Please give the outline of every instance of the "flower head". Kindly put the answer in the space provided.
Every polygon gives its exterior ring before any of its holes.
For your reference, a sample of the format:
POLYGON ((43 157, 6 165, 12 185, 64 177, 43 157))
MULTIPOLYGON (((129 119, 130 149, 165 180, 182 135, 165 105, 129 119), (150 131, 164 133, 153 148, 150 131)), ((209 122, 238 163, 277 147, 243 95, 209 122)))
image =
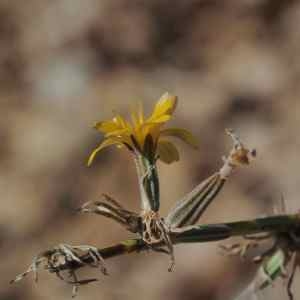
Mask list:
POLYGON ((176 128, 162 129, 163 125, 170 120, 176 108, 177 102, 177 97, 169 94, 170 93, 164 93, 155 106, 151 115, 146 119, 141 104, 137 110, 131 113, 131 121, 128 121, 118 114, 110 120, 97 122, 93 127, 104 134, 104 141, 96 148, 95 148, 89 157, 88 162, 89 166, 98 152, 108 146, 115 145, 120 148, 125 147, 136 154, 140 154, 146 157, 150 160, 154 160, 158 158, 166 163, 171 163, 179 160, 179 155, 177 149, 172 142, 166 139, 166 137, 172 136, 180 139, 196 148, 198 143, 191 133, 184 129, 176 128))

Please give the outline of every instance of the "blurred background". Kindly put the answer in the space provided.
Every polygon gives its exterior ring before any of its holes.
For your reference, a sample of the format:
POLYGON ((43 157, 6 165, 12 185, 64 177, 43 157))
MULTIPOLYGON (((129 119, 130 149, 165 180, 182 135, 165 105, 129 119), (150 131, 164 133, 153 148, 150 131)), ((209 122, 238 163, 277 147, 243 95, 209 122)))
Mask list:
MULTIPOLYGON (((275 0, 235 0, 223 1, 193 0, 189 1, 63 0, 24 1, 0 0, 0 138, 0 180, 1 198, 0 221, 0 300, 71 299, 71 287, 43 271, 37 286, 30 275, 17 285, 11 286, 7 282, 27 267, 36 253, 62 242, 73 244, 89 244, 105 247, 128 237, 128 233, 110 220, 96 216, 75 214, 73 210, 87 200, 97 200, 102 192, 112 195, 130 209, 139 210, 137 178, 130 155, 125 151, 107 149, 98 156, 90 169, 85 166, 89 154, 102 138, 91 126, 95 121, 110 118, 113 110, 126 114, 139 101, 143 102, 148 112, 163 92, 168 91, 179 96, 179 105, 171 125, 187 128, 198 137, 200 145, 198 152, 180 144, 181 161, 170 166, 159 163, 162 195, 162 216, 180 198, 202 180, 220 167, 222 155, 227 155, 232 143, 224 133, 225 127, 232 127, 237 131, 247 146, 257 148, 259 158, 247 168, 239 169, 231 178, 203 218, 201 222, 217 222, 238 220, 272 213, 274 205, 283 193, 288 211, 292 212, 298 209, 299 176, 300 74, 300 2, 275 0)), ((169 257, 155 253, 132 254, 107 261, 110 276, 104 278, 98 271, 94 273, 101 281, 79 289, 78 299, 201 299, 234 299, 244 288, 254 275, 255 267, 249 262, 242 263, 239 259, 219 256, 216 243, 176 246, 176 266, 173 273, 168 273, 169 257)), ((266 299, 285 299, 284 288, 278 281, 273 289, 268 289, 266 299)))

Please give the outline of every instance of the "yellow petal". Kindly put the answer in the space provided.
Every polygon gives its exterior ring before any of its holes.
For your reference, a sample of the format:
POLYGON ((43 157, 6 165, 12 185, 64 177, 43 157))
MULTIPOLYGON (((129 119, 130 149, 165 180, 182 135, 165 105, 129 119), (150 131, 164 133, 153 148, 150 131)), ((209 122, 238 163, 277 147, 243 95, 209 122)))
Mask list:
POLYGON ((109 132, 104 136, 107 137, 122 137, 129 136, 131 133, 130 129, 126 128, 122 129, 120 129, 113 131, 109 132))
POLYGON ((169 120, 175 109, 177 104, 177 97, 172 95, 168 93, 166 93, 162 95, 162 96, 158 101, 155 106, 152 114, 149 119, 149 122, 166 122, 162 119, 161 121, 157 121, 157 120, 165 115, 169 115, 166 121, 169 120))
POLYGON ((168 164, 172 164, 171 163, 179 160, 179 154, 177 149, 171 142, 164 140, 159 140, 157 151, 158 151, 159 159, 164 162, 168 164))
POLYGON ((137 127, 139 128, 135 128, 134 134, 132 135, 135 139, 137 143, 142 150, 144 142, 146 135, 142 127, 137 127))
POLYGON ((113 122, 115 122, 119 127, 120 128, 124 128, 129 127, 129 125, 126 121, 120 114, 115 114, 117 115, 113 118, 113 122))
POLYGON ((141 102, 139 102, 138 105, 138 116, 140 125, 142 125, 144 122, 145 117, 144 119, 144 113, 143 106, 141 102))
POLYGON ((118 124, 112 120, 108 121, 102 121, 95 123, 94 128, 104 133, 109 133, 113 131, 119 130, 120 128, 119 124, 118 124))
POLYGON ((165 93, 164 93, 158 101, 155 107, 154 112, 160 114, 172 114, 176 108, 177 104, 177 96, 172 95, 167 92, 165 93))
POLYGON ((131 114, 131 118, 133 126, 134 129, 135 127, 135 129, 139 127, 140 125, 140 120, 138 115, 136 111, 132 111, 131 114))
POLYGON ((178 128, 171 128, 167 129, 161 130, 160 135, 163 136, 170 136, 175 137, 180 139, 186 143, 197 149, 198 147, 198 142, 196 138, 188 131, 184 129, 178 128))
POLYGON ((121 144, 120 140, 113 138, 107 138, 109 139, 105 139, 98 147, 93 150, 88 159, 87 166, 90 166, 92 163, 94 159, 98 152, 102 150, 102 149, 111 145, 117 144, 118 145, 122 145, 122 142, 121 144))
POLYGON ((152 122, 154 123, 145 122, 140 128, 141 131, 143 136, 143 140, 145 140, 146 136, 150 134, 151 135, 154 142, 156 141, 159 136, 160 129, 162 125, 160 124, 162 123, 158 123, 152 122))
POLYGON ((164 123, 170 120, 171 119, 171 115, 165 114, 164 115, 158 116, 154 117, 156 118, 151 119, 151 121, 147 123, 164 123))

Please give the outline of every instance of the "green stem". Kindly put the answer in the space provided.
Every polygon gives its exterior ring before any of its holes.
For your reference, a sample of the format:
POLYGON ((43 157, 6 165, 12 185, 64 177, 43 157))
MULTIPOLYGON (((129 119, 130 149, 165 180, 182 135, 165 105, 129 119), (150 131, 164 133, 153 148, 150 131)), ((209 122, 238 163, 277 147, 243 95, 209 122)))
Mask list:
POLYGON ((151 162, 148 158, 140 154, 137 154, 135 160, 140 189, 142 209, 146 211, 152 210, 156 212, 159 210, 160 205, 159 184, 157 168, 155 161, 151 162))
MULTIPOLYGON (((261 218, 250 220, 232 222, 216 224, 208 224, 192 226, 189 228, 182 228, 174 231, 175 236, 174 237, 175 243, 198 242, 203 242, 207 241, 204 230, 211 230, 211 234, 214 236, 216 234, 212 231, 213 227, 218 228, 224 227, 224 231, 227 233, 228 237, 238 236, 242 236, 260 233, 269 232, 271 233, 274 232, 278 233, 283 232, 287 232, 299 229, 300 227, 300 214, 292 214, 290 215, 280 215, 261 218), (225 229, 227 227, 227 232, 225 229)), ((219 238, 220 240, 225 238, 219 238)))
POLYGON ((251 234, 262 232, 286 232, 297 229, 300 225, 300 214, 292 214, 288 215, 283 215, 271 216, 262 218, 258 218, 251 221, 242 221, 227 223, 225 224, 231 228, 231 236, 251 234))
MULTIPOLYGON (((282 215, 260 218, 249 220, 215 224, 207 224, 185 227, 173 230, 170 234, 174 244, 185 243, 196 243, 223 240, 235 236, 240 236, 265 232, 278 233, 298 230, 300 227, 300 214, 292 214, 290 215, 282 215)), ((128 239, 112 246, 104 248, 98 250, 102 257, 106 259, 121 255, 128 254, 134 252, 139 252, 150 248, 140 239, 128 239)), ((90 256, 84 256, 80 259, 85 262, 90 262, 91 258, 90 256)), ((61 268, 62 270, 68 267, 62 265, 61 268)))

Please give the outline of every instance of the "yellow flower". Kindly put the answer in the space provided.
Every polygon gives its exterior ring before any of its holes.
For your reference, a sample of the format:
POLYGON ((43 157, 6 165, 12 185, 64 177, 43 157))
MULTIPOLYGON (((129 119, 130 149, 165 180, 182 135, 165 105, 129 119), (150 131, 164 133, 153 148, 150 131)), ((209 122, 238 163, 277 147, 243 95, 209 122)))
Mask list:
POLYGON ((159 158, 159 159, 168 164, 179 160, 179 155, 177 149, 174 144, 165 138, 169 136, 176 137, 196 148, 197 148, 197 142, 191 133, 184 129, 176 128, 162 129, 163 125, 170 120, 177 104, 177 97, 169 94, 170 93, 165 93, 157 102, 151 115, 147 118, 145 117, 141 104, 138 110, 131 113, 131 123, 118 114, 112 120, 97 122, 94 127, 96 129, 104 134, 104 141, 90 154, 88 161, 88 166, 90 166, 97 153, 104 148, 111 145, 115 145, 118 147, 126 147, 134 153, 142 155, 150 160, 159 158))

